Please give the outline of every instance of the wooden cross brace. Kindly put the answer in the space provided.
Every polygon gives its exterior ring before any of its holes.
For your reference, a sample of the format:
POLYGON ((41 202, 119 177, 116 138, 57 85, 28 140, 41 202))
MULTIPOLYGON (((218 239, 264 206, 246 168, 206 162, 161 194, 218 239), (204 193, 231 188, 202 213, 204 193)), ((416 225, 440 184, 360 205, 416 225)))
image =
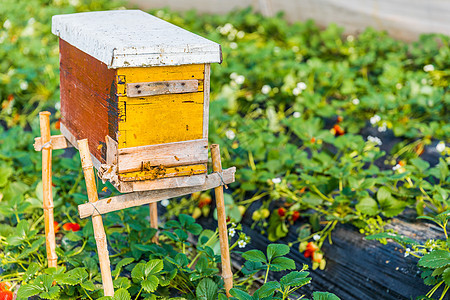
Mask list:
MULTIPOLYGON (((158 228, 157 202, 162 200, 186 195, 214 188, 215 190, 221 252, 222 272, 227 296, 230 297, 229 291, 233 286, 233 276, 231 268, 223 191, 223 185, 234 182, 235 166, 222 171, 219 145, 215 144, 211 145, 212 164, 214 173, 208 175, 203 185, 178 188, 129 193, 99 200, 95 180, 92 161, 87 139, 77 141, 77 145, 73 145, 79 150, 88 193, 89 202, 78 206, 80 218, 92 216, 92 220, 99 259, 104 292, 104 296, 113 296, 114 292, 106 236, 101 215, 106 213, 146 204, 150 205, 150 221, 153 228, 158 228)), ((51 173, 51 155, 52 149, 63 149, 73 146, 63 135, 51 136, 49 122, 50 112, 40 112, 41 137, 35 138, 34 147, 36 151, 42 151, 42 174, 44 197, 45 231, 48 263, 49 267, 56 267, 57 263, 55 235, 54 227, 51 173)), ((155 235, 152 242, 157 242, 159 238, 155 235)))

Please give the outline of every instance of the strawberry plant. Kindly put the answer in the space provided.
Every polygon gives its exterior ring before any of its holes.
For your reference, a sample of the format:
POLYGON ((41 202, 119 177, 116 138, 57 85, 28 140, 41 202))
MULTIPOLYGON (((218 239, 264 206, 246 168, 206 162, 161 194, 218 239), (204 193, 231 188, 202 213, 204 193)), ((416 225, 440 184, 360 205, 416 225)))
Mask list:
MULTIPOLYGON (((450 67, 449 36, 429 34, 410 44, 392 39, 385 33, 368 28, 356 36, 342 34, 343 30, 334 24, 322 30, 312 22, 289 24, 279 16, 265 17, 246 8, 223 15, 205 15, 200 17, 194 12, 176 13, 165 10, 151 11, 157 16, 221 44, 224 56, 222 65, 212 65, 211 80, 210 141, 221 144, 225 163, 238 167, 236 183, 231 185, 225 199, 227 214, 235 224, 229 227, 232 249, 244 249, 251 240, 242 231, 239 223, 242 218, 252 218, 254 225, 273 242, 286 236, 294 224, 300 224, 296 238, 287 245, 297 247, 311 262, 313 269, 326 267, 326 254, 321 250, 323 243, 332 243, 332 232, 339 223, 351 223, 363 233, 385 235, 384 225, 409 207, 414 208, 419 216, 434 218, 449 210, 450 129, 448 121, 450 67)), ((42 216, 42 184, 40 180, 40 154, 32 149, 33 138, 39 135, 36 114, 47 108, 53 112, 52 134, 58 134, 59 103, 58 76, 59 72, 57 38, 50 33, 51 16, 56 14, 121 8, 122 3, 114 1, 51 1, 15 1, 5 0, 0 11, 0 201, 0 281, 13 283, 0 286, 1 292, 7 297, 21 284, 23 293, 50 298, 98 298, 102 296, 98 266, 90 221, 78 220, 76 206, 87 201, 78 154, 54 151, 53 166, 54 198, 59 260, 65 267, 54 270, 45 268, 42 216)), ((143 209, 109 214, 105 220, 112 261, 117 299, 142 298, 169 294, 169 290, 187 297, 221 297, 223 290, 217 268, 217 233, 199 229, 194 219, 214 216, 214 205, 209 192, 178 199, 161 201, 169 217, 181 216, 166 223, 161 234, 164 243, 156 245, 149 242, 154 233, 145 220, 149 210, 143 209), (158 286, 154 288, 147 283, 149 276, 158 276, 158 286), (153 274, 151 265, 163 261, 163 269, 153 274), (191 236, 199 238, 197 245, 192 244, 191 236)), ((300 285, 290 285, 286 280, 268 284, 263 293, 281 298, 300 285)), ((428 282, 448 287, 442 267, 422 266, 428 282)), ((115 189, 109 184, 98 184, 99 194, 108 195, 115 189)), ((267 255, 260 271, 275 271, 267 255)), ((261 291, 255 294, 237 289, 244 299, 258 298, 261 291)), ((252 278, 243 277, 236 282, 255 282, 252 278)), ((442 241, 439 250, 446 251, 442 241)))

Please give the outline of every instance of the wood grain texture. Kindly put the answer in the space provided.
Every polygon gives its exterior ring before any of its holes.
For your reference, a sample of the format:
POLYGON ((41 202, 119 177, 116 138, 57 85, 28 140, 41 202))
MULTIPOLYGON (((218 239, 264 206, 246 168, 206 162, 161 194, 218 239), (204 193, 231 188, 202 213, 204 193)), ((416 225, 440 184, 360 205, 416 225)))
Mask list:
POLYGON ((131 182, 133 191, 143 191, 165 189, 176 188, 194 186, 198 186, 204 184, 206 180, 206 174, 197 175, 178 177, 166 178, 155 180, 135 181, 131 182))
POLYGON ((204 95, 203 116, 203 138, 208 139, 209 127, 209 111, 210 91, 210 64, 205 64, 204 75, 204 95))
MULTIPOLYGON (((77 149, 78 149, 78 143, 75 137, 64 125, 65 124, 60 124, 60 130, 66 138, 69 143, 74 147, 77 149)), ((101 165, 100 161, 94 156, 91 153, 91 159, 95 168, 96 168, 98 171, 101 165)))
MULTIPOLYGON (((127 98, 123 106, 125 118, 119 124, 119 148, 125 148, 175 142, 199 139, 203 138, 203 93, 187 93, 189 94, 167 95, 162 95, 137 98, 127 98)), ((120 97, 120 101, 125 97, 120 97)))
POLYGON ((111 165, 117 165, 118 161, 118 143, 108 135, 108 136, 105 137, 106 147, 107 148, 106 155, 106 164, 111 165))
POLYGON ((86 138, 89 139, 90 152, 94 156, 102 163, 106 163, 106 157, 105 136, 116 137, 118 115, 117 98, 115 94, 115 71, 108 69, 106 65, 64 41, 60 39, 60 59, 61 101, 61 122, 75 138, 77 140, 86 138))
MULTIPOLYGON (((107 245, 106 234, 103 226, 102 215, 96 215, 92 217, 93 230, 96 242, 101 272, 103 288, 105 296, 114 296, 114 290, 111 272, 109 256, 107 245)), ((78 140, 78 148, 80 153, 81 161, 85 179, 88 197, 91 206, 98 202, 98 197, 93 166, 91 159, 91 155, 89 152, 88 139, 78 140)))
MULTIPOLYGON (((222 272, 222 277, 224 281, 225 290, 228 297, 232 297, 229 292, 232 287, 233 289, 233 275, 231 269, 231 263, 228 238, 227 219, 224 201, 223 186, 221 185, 214 189, 215 193, 219 234, 221 254, 222 272)), ((213 171, 218 173, 222 173, 222 168, 220 152, 220 148, 218 144, 212 144, 211 147, 211 152, 213 171)))
POLYGON ((198 92, 198 80, 191 80, 183 80, 161 81, 150 82, 128 83, 127 86, 127 97, 139 97, 159 95, 166 94, 172 94, 189 93, 198 92))
MULTIPOLYGON (((95 205, 95 209, 90 203, 81 204, 78 207, 80 218, 85 218, 94 214, 98 216, 98 213, 103 214, 132 207, 138 206, 176 197, 187 195, 192 193, 211 189, 223 184, 219 174, 213 173, 208 175, 203 185, 178 188, 172 188, 157 190, 151 190, 140 192, 136 192, 107 198, 99 200, 95 205)), ((227 184, 234 182, 236 169, 235 166, 227 169, 223 170, 223 181, 227 184)))
MULTIPOLYGON (((63 149, 67 148, 72 146, 64 136, 65 135, 55 135, 57 136, 52 136, 50 137, 52 149, 54 150, 63 149)), ((41 151, 44 143, 42 143, 42 138, 40 137, 36 137, 35 139, 35 143, 33 144, 35 151, 41 151)))
MULTIPOLYGON (((53 202, 52 185, 52 144, 47 144, 42 150, 42 175, 43 197, 43 205, 45 229, 46 249, 47 255, 48 267, 57 267, 56 241, 55 237, 54 218, 53 210, 54 206, 53 202)), ((39 112, 40 125, 41 139, 44 145, 50 141, 50 120, 49 122, 50 112, 39 112)))
POLYGON ((171 167, 166 167, 162 166, 152 167, 145 167, 144 170, 126 173, 119 174, 120 181, 127 182, 137 181, 152 180, 159 180, 159 179, 176 177, 185 176, 189 176, 207 173, 207 168, 206 164, 200 164, 196 165, 183 166, 171 167))
POLYGON ((203 109, 204 97, 203 93, 204 65, 188 65, 184 66, 137 68, 122 68, 117 70, 119 90, 126 94, 126 89, 121 88, 126 84, 144 82, 186 80, 199 80, 199 93, 171 94, 133 98, 120 96, 118 105, 119 109, 119 148, 126 148, 167 143, 199 139, 203 138, 203 109))
MULTIPOLYGON (((157 231, 158 229, 158 217, 157 202, 154 202, 149 204, 150 221, 151 227, 156 229, 157 231)), ((153 236, 152 241, 154 243, 158 243, 159 239, 158 238, 158 232, 155 232, 157 233, 153 236)))
POLYGON ((166 167, 177 166, 191 164, 206 163, 208 159, 208 142, 205 138, 204 139, 196 140, 163 144, 144 146, 129 148, 123 148, 118 150, 118 168, 120 173, 140 170, 143 162, 147 163, 151 166, 157 166, 162 165, 166 167))

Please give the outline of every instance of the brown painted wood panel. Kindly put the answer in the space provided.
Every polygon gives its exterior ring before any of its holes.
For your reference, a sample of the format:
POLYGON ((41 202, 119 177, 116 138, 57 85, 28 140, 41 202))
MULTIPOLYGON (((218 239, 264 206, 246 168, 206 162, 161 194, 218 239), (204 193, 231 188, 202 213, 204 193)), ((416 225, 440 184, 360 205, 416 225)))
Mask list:
POLYGON ((106 163, 106 152, 105 137, 108 135, 114 139, 116 138, 118 122, 118 108, 115 84, 115 70, 108 69, 106 65, 64 41, 60 39, 60 64, 61 96, 61 112, 62 116, 61 121, 70 132, 74 135, 76 139, 88 139, 91 153, 102 163, 106 163))

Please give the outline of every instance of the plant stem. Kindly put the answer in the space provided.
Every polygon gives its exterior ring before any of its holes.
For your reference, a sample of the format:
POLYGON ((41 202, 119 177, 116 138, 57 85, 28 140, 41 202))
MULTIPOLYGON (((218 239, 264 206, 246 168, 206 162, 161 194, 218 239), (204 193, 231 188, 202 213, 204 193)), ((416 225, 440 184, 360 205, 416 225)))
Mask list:
POLYGON ((269 270, 270 268, 270 263, 269 265, 268 263, 267 268, 265 276, 264 284, 267 282, 269 270))
POLYGON ((330 198, 326 196, 314 185, 312 185, 311 188, 323 199, 330 202, 334 202, 334 199, 330 198))
POLYGON ((138 293, 135 299, 136 300, 137 300, 139 296, 143 289, 142 285, 141 288, 138 293))
POLYGON ((446 285, 443 292, 442 293, 441 297, 438 299, 440 300, 444 299, 444 297, 447 292, 449 288, 449 287, 450 286, 446 285))
POLYGON ((434 293, 440 286, 445 281, 442 281, 440 282, 433 287, 426 295, 427 297, 431 297, 434 293))
POLYGON ((81 286, 83 290, 87 296, 90 300, 93 300, 87 292, 86 289, 81 286))

